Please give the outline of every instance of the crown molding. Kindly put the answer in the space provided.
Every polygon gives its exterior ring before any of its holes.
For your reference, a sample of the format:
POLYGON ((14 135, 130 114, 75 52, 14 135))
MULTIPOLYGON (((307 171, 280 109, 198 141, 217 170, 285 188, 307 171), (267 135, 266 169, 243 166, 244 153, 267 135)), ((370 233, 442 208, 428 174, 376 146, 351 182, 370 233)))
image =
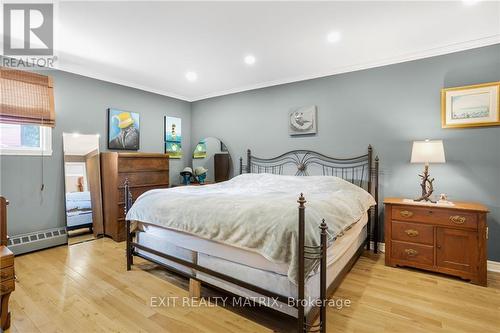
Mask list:
POLYGON ((498 44, 500 44, 500 34, 496 34, 491 36, 459 43, 455 43, 444 46, 429 49, 396 56, 372 62, 363 63, 347 66, 334 68, 330 70, 309 75, 305 75, 253 84, 245 86, 192 97, 190 97, 165 90, 154 88, 128 81, 116 79, 110 76, 104 76, 101 74, 79 69, 71 68, 71 66, 63 66, 56 69, 66 72, 125 86, 169 97, 188 102, 194 102, 206 99, 232 94, 286 84, 319 78, 346 73, 375 68, 390 65, 433 57, 478 48, 498 44))
POLYGON ((343 67, 338 67, 325 72, 321 72, 311 75, 306 75, 289 78, 270 81, 222 91, 198 96, 190 100, 190 102, 195 102, 200 100, 232 94, 252 90, 291 83, 314 79, 324 77, 379 67, 438 56, 478 48, 498 44, 500 43, 500 34, 469 41, 451 44, 443 46, 401 55, 373 62, 362 63, 343 67))
POLYGON ((56 70, 86 77, 110 83, 124 86, 130 88, 136 89, 151 93, 168 97, 175 99, 184 101, 188 102, 192 102, 193 100, 183 95, 168 91, 154 88, 147 86, 138 84, 125 80, 118 80, 110 76, 107 76, 87 71, 78 70, 70 67, 71 66, 63 66, 54 68, 56 70))

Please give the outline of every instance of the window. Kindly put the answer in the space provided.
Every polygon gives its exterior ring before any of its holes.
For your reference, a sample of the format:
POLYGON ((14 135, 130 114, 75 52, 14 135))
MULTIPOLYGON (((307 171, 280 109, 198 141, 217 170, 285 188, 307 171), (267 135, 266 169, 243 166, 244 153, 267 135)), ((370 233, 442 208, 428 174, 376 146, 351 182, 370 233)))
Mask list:
POLYGON ((40 74, 0 67, 0 155, 52 155, 51 142, 51 130, 55 125, 55 117, 53 87, 52 77, 40 74))
POLYGON ((10 124, 0 123, 0 155, 46 155, 50 156, 52 152, 51 128, 46 126, 18 124, 10 124))

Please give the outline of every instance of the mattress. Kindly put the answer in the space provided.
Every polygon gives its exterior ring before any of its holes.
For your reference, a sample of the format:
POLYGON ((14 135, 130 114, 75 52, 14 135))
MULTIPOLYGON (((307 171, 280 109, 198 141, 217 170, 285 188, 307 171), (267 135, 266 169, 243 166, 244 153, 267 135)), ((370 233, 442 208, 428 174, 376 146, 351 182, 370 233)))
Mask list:
MULTIPOLYGON (((194 235, 153 225, 144 223, 140 223, 139 229, 145 232, 143 234, 139 233, 141 239, 148 238, 150 245, 156 241, 168 243, 177 247, 204 254, 241 264, 254 268, 279 274, 287 275, 288 269, 288 264, 284 263, 275 263, 268 260, 256 252, 240 248, 214 241, 198 237, 194 235)), ((327 265, 331 265, 340 257, 344 254, 351 245, 353 241, 361 232, 368 220, 368 215, 366 212, 350 229, 345 232, 343 236, 337 238, 327 251, 327 265)))
MULTIPOLYGON (((299 193, 303 193, 307 199, 304 234, 305 242, 310 246, 320 246, 319 228, 323 218, 328 226, 328 233, 335 238, 341 235, 360 219, 375 202, 372 196, 362 188, 340 178, 332 176, 309 176, 305 177, 264 174, 243 174, 228 181, 201 187, 192 186, 150 190, 138 197, 126 215, 127 220, 136 221, 186 233, 202 238, 243 249, 251 249, 273 263, 287 263, 288 277, 297 283, 298 279, 298 241, 297 222, 298 214, 296 202, 299 193)), ((305 274, 310 274, 317 266, 317 262, 308 260, 304 264, 305 274)))
MULTIPOLYGON (((257 253, 252 252, 207 240, 198 238, 194 236, 153 226, 147 226, 146 231, 137 233, 137 243, 156 250, 185 260, 216 271, 229 275, 246 282, 287 297, 297 297, 297 285, 290 281, 282 264, 274 264, 268 261, 257 253)), ((365 241, 367 236, 366 224, 368 219, 367 213, 358 222, 341 237, 337 238, 327 252, 328 263, 327 270, 327 285, 331 284, 365 241)), ((203 281, 239 296, 257 299, 262 295, 241 287, 196 271, 142 250, 137 250, 140 254, 194 276, 203 281)), ((314 272, 307 281, 305 287, 305 297, 318 298, 320 293, 319 282, 320 276, 319 272, 314 272)), ((270 306, 276 310, 292 316, 297 316, 297 309, 281 303, 270 306)), ((306 308, 306 313, 310 310, 306 308)))

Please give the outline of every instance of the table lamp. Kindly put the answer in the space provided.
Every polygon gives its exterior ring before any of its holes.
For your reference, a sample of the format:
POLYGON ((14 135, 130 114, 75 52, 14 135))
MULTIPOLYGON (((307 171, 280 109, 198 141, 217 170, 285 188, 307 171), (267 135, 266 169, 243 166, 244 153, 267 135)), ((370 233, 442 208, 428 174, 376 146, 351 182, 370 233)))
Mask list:
POLYGON ((411 158, 411 163, 425 163, 423 174, 419 175, 422 180, 421 185, 422 195, 414 201, 429 201, 435 203, 430 198, 433 192, 433 184, 434 178, 430 179, 429 170, 429 163, 445 163, 445 154, 442 140, 427 140, 423 141, 414 141, 413 144, 411 158))

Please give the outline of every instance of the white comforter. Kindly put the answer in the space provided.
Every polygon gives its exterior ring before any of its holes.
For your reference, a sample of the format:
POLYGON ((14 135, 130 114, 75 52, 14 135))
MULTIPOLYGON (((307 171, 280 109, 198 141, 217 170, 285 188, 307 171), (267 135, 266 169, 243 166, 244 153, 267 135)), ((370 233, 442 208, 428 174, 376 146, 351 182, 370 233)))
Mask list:
POLYGON ((66 193, 66 209, 67 211, 76 210, 83 210, 87 209, 88 210, 92 208, 91 205, 91 198, 90 193, 89 191, 86 191, 82 192, 70 192, 66 193))
MULTIPOLYGON (((320 244, 320 233, 319 226, 323 217, 328 224, 330 236, 338 237, 360 218, 375 202, 372 196, 361 188, 339 178, 327 176, 314 176, 304 177, 263 174, 244 174, 225 182, 212 185, 180 187, 147 191, 137 199, 127 215, 127 219, 138 221, 193 234, 200 237, 257 252, 272 262, 289 264, 288 278, 296 284, 298 264, 297 238, 298 230, 298 196, 302 192, 306 199, 306 245, 315 246, 320 244)), ((317 261, 306 260, 306 276, 317 267, 317 261)))

